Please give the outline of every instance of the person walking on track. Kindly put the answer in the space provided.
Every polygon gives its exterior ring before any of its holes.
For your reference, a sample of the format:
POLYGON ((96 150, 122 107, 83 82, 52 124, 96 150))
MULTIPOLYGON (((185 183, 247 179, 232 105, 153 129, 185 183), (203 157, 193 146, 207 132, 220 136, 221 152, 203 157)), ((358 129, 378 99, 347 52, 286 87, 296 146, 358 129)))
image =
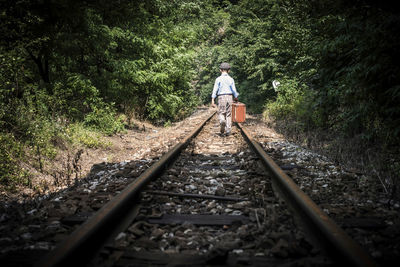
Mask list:
POLYGON ((211 103, 213 107, 216 107, 215 100, 218 96, 218 114, 220 125, 220 131, 221 135, 229 136, 231 132, 232 116, 232 108, 231 106, 233 101, 237 101, 238 93, 236 89, 234 79, 229 75, 230 67, 229 63, 224 62, 220 64, 220 68, 221 76, 217 77, 214 84, 212 95, 212 99, 211 103))

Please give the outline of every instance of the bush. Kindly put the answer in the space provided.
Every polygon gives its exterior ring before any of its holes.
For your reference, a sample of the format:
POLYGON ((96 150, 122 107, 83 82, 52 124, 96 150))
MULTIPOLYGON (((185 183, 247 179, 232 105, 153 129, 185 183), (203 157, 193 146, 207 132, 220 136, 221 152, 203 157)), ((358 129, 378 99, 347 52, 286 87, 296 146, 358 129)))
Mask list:
POLYGON ((23 159, 23 148, 22 144, 17 141, 14 136, 10 134, 0 133, 0 184, 10 189, 14 189, 17 184, 30 185, 30 181, 26 171, 20 168, 19 164, 23 159))
POLYGON ((103 141, 100 134, 95 132, 91 131, 85 127, 83 123, 74 123, 69 125, 66 129, 66 137, 71 143, 84 145, 85 146, 89 148, 98 148, 105 147, 109 146, 109 144, 103 141))
POLYGON ((117 117, 116 114, 111 105, 102 103, 102 104, 92 106, 92 111, 85 116, 84 120, 84 124, 89 127, 93 129, 101 132, 108 135, 111 135, 124 130, 124 125, 121 117, 117 117))

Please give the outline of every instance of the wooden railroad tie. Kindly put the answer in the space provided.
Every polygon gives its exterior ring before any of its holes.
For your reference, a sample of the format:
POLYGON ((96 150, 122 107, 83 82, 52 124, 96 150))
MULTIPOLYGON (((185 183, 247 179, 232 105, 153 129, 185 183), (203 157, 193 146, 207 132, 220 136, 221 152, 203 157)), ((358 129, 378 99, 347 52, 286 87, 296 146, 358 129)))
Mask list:
POLYGON ((196 198, 211 199, 225 201, 236 201, 234 202, 248 201, 248 199, 246 198, 241 198, 230 196, 222 196, 210 195, 198 194, 182 193, 178 193, 163 191, 145 191, 146 193, 156 195, 164 195, 180 197, 187 198, 196 198))
POLYGON ((247 216, 241 215, 214 215, 192 214, 164 214, 158 218, 148 218, 146 222, 153 224, 180 224, 187 223, 195 225, 231 225, 237 223, 242 224, 246 224, 251 220, 247 216))

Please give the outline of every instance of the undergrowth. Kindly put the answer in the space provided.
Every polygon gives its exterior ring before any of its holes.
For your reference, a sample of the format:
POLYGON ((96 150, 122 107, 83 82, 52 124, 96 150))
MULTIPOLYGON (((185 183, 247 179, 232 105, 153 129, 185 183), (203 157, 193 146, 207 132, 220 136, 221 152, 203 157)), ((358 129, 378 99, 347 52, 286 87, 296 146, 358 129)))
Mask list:
POLYGON ((15 139, 13 135, 9 134, 0 133, 0 184, 4 186, 7 190, 14 190, 16 185, 19 184, 29 186, 30 184, 29 174, 26 170, 19 168, 18 163, 24 158, 23 145, 15 139))
MULTIPOLYGON (((86 126, 83 122, 72 123, 61 127, 59 124, 47 122, 48 127, 44 127, 34 133, 36 137, 25 139, 17 139, 12 134, 0 132, 0 186, 7 191, 14 192, 20 186, 28 187, 32 189, 38 189, 32 183, 32 173, 21 166, 29 166, 38 172, 45 172, 52 163, 54 159, 61 150, 72 150, 77 149, 81 151, 86 148, 106 148, 110 146, 110 142, 105 141, 104 136, 111 133, 107 131, 103 132, 95 128, 86 126)), ((74 168, 65 168, 68 177, 71 175, 70 172, 74 168)), ((58 173, 55 182, 59 184, 61 173, 58 173)))
POLYGON ((102 137, 104 135, 100 132, 87 127, 82 123, 75 123, 70 125, 65 129, 66 137, 71 144, 78 145, 82 145, 88 148, 106 148, 112 145, 108 142, 104 141, 102 137))
POLYGON ((300 123, 292 119, 276 119, 264 112, 264 116, 271 126, 278 132, 284 135, 286 139, 317 152, 327 156, 336 163, 345 166, 348 170, 373 176, 380 191, 384 193, 388 200, 388 204, 391 204, 393 200, 400 200, 400 182, 398 178, 400 175, 400 155, 395 151, 399 151, 399 145, 385 146, 383 141, 371 143, 362 135, 355 136, 350 138, 333 131, 323 130, 322 128, 308 127, 303 123, 300 123))

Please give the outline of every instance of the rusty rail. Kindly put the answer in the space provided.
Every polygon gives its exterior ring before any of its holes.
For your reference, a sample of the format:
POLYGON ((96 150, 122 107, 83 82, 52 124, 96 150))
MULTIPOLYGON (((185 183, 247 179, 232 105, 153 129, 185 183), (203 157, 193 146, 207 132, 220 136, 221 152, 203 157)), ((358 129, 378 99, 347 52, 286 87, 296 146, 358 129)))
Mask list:
POLYGON ((118 233, 114 229, 120 229, 121 225, 133 220, 134 216, 132 208, 142 188, 164 171, 165 167, 172 163, 182 150, 187 146, 191 139, 197 135, 205 124, 214 116, 214 112, 186 137, 155 163, 134 181, 130 184, 119 194, 110 201, 78 228, 63 242, 52 251, 45 256, 36 266, 46 267, 55 266, 83 266, 88 263, 99 251, 108 240, 118 233))
POLYGON ((293 181, 266 153, 260 145, 255 141, 241 123, 237 124, 245 138, 254 151, 260 158, 263 164, 272 176, 273 185, 277 188, 280 194, 300 219, 308 234, 312 235, 312 240, 323 249, 323 250, 334 262, 347 265, 344 266, 377 266, 367 253, 337 225, 333 220, 329 218, 327 214, 320 209, 293 181))

